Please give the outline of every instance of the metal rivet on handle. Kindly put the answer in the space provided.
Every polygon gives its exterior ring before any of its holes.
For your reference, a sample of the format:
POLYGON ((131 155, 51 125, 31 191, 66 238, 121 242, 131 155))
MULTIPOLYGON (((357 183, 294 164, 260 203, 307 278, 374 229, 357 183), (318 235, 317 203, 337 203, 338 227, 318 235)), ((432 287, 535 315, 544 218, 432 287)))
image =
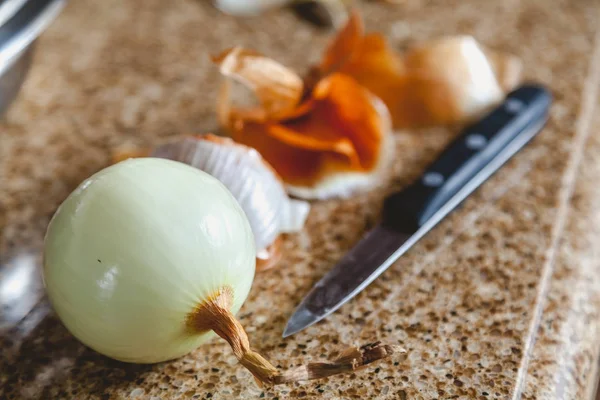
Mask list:
POLYGON ((515 114, 522 110, 525 106, 524 101, 523 103, 520 99, 510 98, 506 100, 505 105, 505 109, 510 113, 515 114))
POLYGON ((487 138, 481 134, 475 133, 467 136, 466 140, 466 144, 469 149, 474 150, 479 150, 485 147, 487 143, 487 138))
POLYGON ((444 183, 444 179, 443 175, 437 172, 428 172, 422 177, 422 181, 424 185, 431 187, 438 187, 444 183))

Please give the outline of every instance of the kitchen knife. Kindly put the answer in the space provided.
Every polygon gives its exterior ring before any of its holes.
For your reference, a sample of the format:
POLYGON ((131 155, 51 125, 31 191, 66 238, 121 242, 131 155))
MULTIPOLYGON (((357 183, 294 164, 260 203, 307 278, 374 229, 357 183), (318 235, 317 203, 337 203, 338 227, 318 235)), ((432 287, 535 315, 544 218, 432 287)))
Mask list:
POLYGON ((316 284, 302 301, 288 322, 282 337, 289 336, 319 321, 335 311, 365 288, 413 245, 429 231, 535 136, 546 122, 552 95, 544 88, 536 85, 524 85, 509 94, 502 104, 478 122, 468 127, 441 155, 424 173, 420 178, 405 189, 387 198, 384 204, 383 221, 368 233, 316 284))

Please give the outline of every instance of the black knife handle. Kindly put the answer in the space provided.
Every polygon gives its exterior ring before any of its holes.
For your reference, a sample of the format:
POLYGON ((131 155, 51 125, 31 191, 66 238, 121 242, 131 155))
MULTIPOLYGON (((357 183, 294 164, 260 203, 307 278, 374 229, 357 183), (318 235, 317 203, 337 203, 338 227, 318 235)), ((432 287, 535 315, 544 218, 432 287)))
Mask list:
POLYGON ((551 96, 545 88, 535 85, 524 85, 508 94, 503 103, 481 120, 470 126, 457 138, 425 172, 420 178, 405 189, 389 197, 386 201, 384 208, 386 215, 383 221, 402 231, 413 232, 421 227, 436 214, 442 213, 439 219, 446 215, 539 132, 547 117, 551 96))

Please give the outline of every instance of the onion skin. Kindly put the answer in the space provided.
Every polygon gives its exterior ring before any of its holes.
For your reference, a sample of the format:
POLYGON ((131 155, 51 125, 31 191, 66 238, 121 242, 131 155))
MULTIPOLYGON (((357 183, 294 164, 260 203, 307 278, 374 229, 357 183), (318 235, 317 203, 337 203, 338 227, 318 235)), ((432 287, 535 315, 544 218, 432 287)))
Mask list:
POLYGON ((237 143, 230 139, 210 134, 181 137, 158 146, 152 153, 153 157, 164 158, 185 163, 210 174, 224 184, 237 200, 247 216, 254 235, 258 255, 257 270, 266 269, 275 265, 279 259, 278 244, 281 233, 291 233, 300 231, 303 227, 310 208, 309 203, 290 199, 287 195, 281 179, 269 164, 254 149, 237 143), (266 255, 271 256, 265 260, 266 255))
POLYGON ((235 199, 219 181, 207 174, 185 164, 163 159, 141 158, 124 161, 104 169, 82 183, 63 203, 52 218, 46 235, 44 253, 44 280, 50 300, 57 314, 71 333, 89 347, 109 357, 125 362, 152 363, 177 358, 193 350, 213 336, 211 331, 191 332, 186 323, 186 318, 199 304, 224 287, 230 287, 234 296, 229 309, 235 315, 247 297, 255 273, 255 244, 247 218, 235 199))

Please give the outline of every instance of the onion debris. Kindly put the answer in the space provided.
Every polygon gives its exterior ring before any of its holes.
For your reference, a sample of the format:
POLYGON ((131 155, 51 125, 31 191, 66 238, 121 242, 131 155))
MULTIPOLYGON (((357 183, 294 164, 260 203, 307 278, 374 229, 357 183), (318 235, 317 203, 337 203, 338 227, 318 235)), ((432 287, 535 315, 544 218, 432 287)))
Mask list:
POLYGON ((347 23, 335 36, 325 51, 321 61, 311 69, 305 81, 308 88, 313 87, 319 81, 330 74, 341 73, 352 77, 360 84, 380 98, 388 108, 395 128, 408 128, 418 126, 466 123, 477 118, 501 101, 503 97, 517 86, 521 79, 522 61, 514 55, 490 49, 480 43, 473 37, 464 35, 443 37, 420 43, 401 53, 394 50, 381 33, 366 33, 362 19, 357 11, 353 9, 347 23))
POLYGON ((337 197, 346 197, 375 188, 388 175, 395 149, 389 112, 383 102, 348 75, 333 73, 318 81, 308 90, 303 81, 294 71, 255 51, 236 46, 212 58, 224 78, 217 106, 217 112, 220 123, 236 142, 255 148, 283 179, 289 194, 303 199, 323 199, 337 197), (258 105, 240 106, 231 92, 235 82, 251 91, 258 105))
POLYGON ((309 202, 290 199, 287 195, 281 179, 275 171, 261 156, 255 149, 237 143, 230 139, 211 134, 188 136, 170 141, 159 146, 153 150, 150 156, 169 159, 185 163, 208 173, 217 179, 227 187, 239 203, 249 220, 257 247, 257 270, 265 270, 275 266, 281 255, 279 249, 281 233, 294 233, 302 230, 310 209, 309 202))

